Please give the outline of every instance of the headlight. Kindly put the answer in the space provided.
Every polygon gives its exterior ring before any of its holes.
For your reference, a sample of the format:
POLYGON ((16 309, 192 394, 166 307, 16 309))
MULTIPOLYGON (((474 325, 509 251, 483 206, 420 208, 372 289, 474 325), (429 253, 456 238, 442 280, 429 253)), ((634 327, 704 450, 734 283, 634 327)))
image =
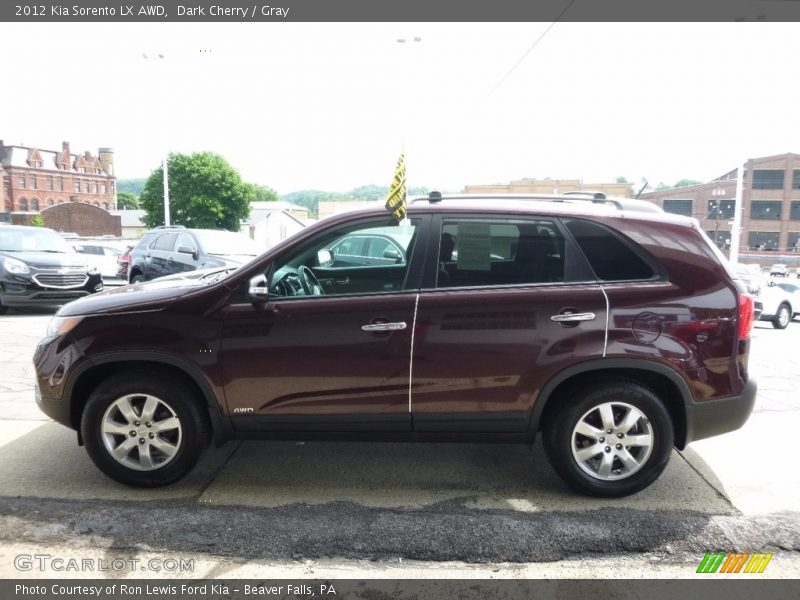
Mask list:
POLYGON ((83 317, 60 317, 56 316, 51 319, 47 329, 47 337, 53 337, 65 335, 69 332, 82 321, 83 317))
POLYGON ((19 260, 12 258, 4 258, 3 263, 4 269, 8 272, 14 274, 27 274, 31 272, 27 264, 19 260))
POLYGON ((96 266, 89 265, 91 266, 88 266, 88 274, 91 275, 95 275, 99 273, 99 268, 96 266))

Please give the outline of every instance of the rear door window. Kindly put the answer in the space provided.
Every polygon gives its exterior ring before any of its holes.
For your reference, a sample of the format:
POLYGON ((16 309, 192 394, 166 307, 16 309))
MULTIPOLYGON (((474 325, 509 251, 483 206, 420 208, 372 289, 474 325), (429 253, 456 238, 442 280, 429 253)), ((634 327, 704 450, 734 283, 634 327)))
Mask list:
POLYGON ((608 228, 593 222, 574 219, 566 221, 565 225, 576 241, 598 279, 602 281, 623 281, 652 279, 656 274, 653 267, 635 251, 631 244, 623 240, 608 228))
POLYGON ((564 282, 565 266, 564 238, 554 223, 546 220, 517 221, 501 220, 448 219, 443 222, 440 241, 437 287, 467 287, 564 282))

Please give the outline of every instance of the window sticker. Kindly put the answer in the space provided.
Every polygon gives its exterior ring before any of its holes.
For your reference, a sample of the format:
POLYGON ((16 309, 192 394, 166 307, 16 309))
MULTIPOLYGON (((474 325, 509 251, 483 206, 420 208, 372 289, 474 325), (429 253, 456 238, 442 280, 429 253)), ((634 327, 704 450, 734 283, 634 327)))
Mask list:
POLYGON ((478 223, 462 222, 458 224, 457 243, 457 266, 459 270, 489 271, 491 267, 491 250, 490 227, 489 223, 478 223))

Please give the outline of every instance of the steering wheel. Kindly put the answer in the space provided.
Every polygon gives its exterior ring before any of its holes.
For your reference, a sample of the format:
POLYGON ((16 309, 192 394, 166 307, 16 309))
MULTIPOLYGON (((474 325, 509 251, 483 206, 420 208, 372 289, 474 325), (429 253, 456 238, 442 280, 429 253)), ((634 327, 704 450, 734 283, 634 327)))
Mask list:
POLYGON ((302 265, 298 270, 299 278, 306 295, 324 295, 324 290, 318 279, 310 268, 304 265, 302 265))

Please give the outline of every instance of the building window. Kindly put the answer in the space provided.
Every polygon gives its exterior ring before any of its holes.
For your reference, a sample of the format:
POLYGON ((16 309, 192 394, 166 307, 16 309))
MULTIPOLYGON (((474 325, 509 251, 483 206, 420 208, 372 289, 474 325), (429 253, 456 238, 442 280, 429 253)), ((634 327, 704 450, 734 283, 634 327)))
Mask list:
POLYGON ((29 185, 30 189, 37 189, 37 179, 35 175, 30 175, 29 178, 29 185))
POLYGON ((751 218, 755 219, 770 220, 774 219, 779 220, 781 216, 782 201, 773 201, 753 200, 751 203, 751 218))
POLYGON ((96 182, 92 184, 92 193, 97 194, 98 192, 98 186, 96 182))
POLYGON ((778 248, 779 232, 749 232, 748 245, 751 250, 775 250, 778 248))
POLYGON ((800 232, 789 232, 788 237, 787 243, 787 247, 789 251, 800 252, 800 232))
POLYGON ((24 175, 20 175, 19 177, 18 175, 18 188, 23 189, 25 188, 26 184, 26 179, 24 175))
POLYGON ((47 190, 51 192, 54 188, 54 181, 52 176, 47 176, 47 190))
POLYGON ((50 207, 54 206, 54 202, 53 199, 48 199, 47 202, 47 206, 50 207))
POLYGON ((708 230, 706 233, 711 240, 715 242, 718 247, 722 249, 729 248, 731 243, 731 232, 722 230, 708 230))
POLYGON ((663 202, 663 207, 664 211, 669 213, 688 216, 692 216, 693 204, 692 200, 688 199, 665 199, 663 202))
POLYGON ((111 194, 115 193, 115 184, 113 181, 109 183, 109 193, 111 193, 111 194))
POLYGON ((36 211, 38 212, 40 210, 39 205, 38 199, 33 199, 31 200, 30 209, 32 211, 36 211))
POLYGON ((794 169, 793 174, 792 189, 800 189, 800 169, 794 169))
POLYGON ((708 200, 708 209, 707 218, 712 219, 731 219, 734 217, 735 209, 735 200, 708 200))
POLYGON ((79 179, 75 179, 73 185, 74 192, 80 192, 81 187, 80 186, 80 181, 79 179))
POLYGON ((800 201, 792 201, 790 205, 790 214, 789 216, 790 220, 800 220, 800 201))
POLYGON ((56 177, 56 190, 59 191, 63 191, 63 180, 61 176, 56 177))
POLYGON ((101 192, 102 194, 106 194, 107 192, 107 187, 105 183, 102 183, 101 186, 101 192))
POLYGON ((762 170, 754 170, 752 186, 753 189, 783 189, 784 177, 784 170, 770 169, 766 169, 762 170))
POLYGON ((19 207, 19 211, 26 212, 28 211, 28 203, 26 199, 22 198, 21 198, 18 203, 19 207))

